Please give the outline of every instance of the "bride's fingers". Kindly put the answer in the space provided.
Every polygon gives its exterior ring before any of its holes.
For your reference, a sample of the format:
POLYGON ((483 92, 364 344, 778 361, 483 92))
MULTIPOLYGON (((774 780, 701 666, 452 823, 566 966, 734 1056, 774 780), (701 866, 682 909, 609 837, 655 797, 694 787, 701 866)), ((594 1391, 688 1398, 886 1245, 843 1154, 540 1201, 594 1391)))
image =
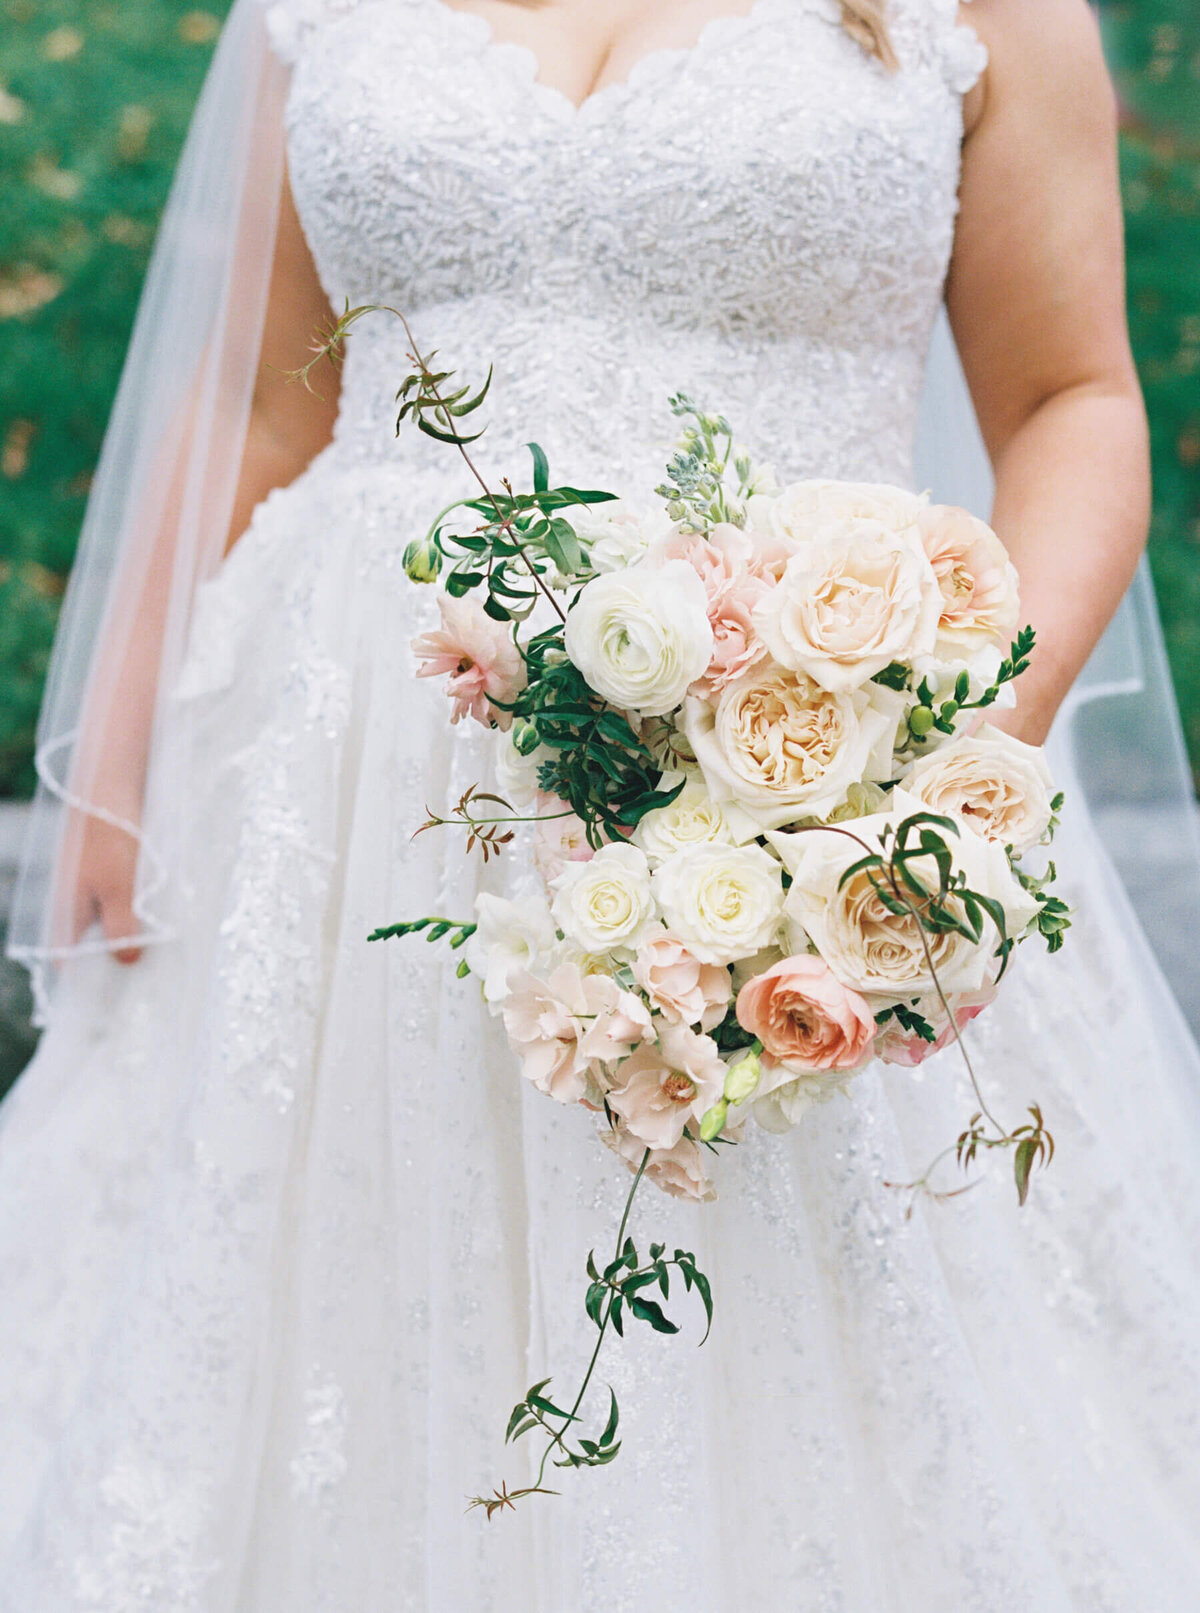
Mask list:
MULTIPOLYGON (((128 896, 123 894, 99 899, 101 926, 106 939, 113 941, 135 934, 139 927, 128 896)), ((137 945, 128 945, 114 949, 113 955, 120 964, 134 964, 141 958, 143 948, 137 945)))

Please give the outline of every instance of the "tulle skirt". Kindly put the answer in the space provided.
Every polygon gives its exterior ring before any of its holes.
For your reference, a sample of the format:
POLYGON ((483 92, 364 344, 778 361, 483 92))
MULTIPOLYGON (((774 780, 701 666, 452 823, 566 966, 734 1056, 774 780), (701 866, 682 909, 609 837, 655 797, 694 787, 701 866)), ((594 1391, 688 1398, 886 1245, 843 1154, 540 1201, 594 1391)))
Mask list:
POLYGON ((643 1191, 630 1231, 692 1250, 713 1283, 717 1314, 706 1344, 699 1305, 672 1291, 680 1338, 636 1326, 606 1346, 587 1411, 602 1424, 611 1382, 621 1403, 624 1449, 608 1469, 553 1475, 557 1490, 486 1521, 467 1496, 527 1480, 530 1449, 502 1444, 509 1408, 537 1378, 573 1390, 595 1336, 582 1307, 587 1250, 610 1244, 630 1180, 586 1118, 524 1088, 475 983, 420 940, 367 945, 376 924, 432 912, 467 918, 480 873, 453 832, 410 835, 485 771, 480 739, 447 726, 443 696, 414 678, 408 642, 431 608, 401 571, 406 514, 441 503, 440 490, 317 462, 293 488, 272 494, 203 596, 157 767, 173 783, 154 798, 186 851, 163 905, 174 933, 128 970, 99 955, 70 963, 37 1057, 0 1113, 0 1607, 4 1613, 642 1613, 964 1613, 1194 1613, 1200 1591, 1200 1059, 1075 798, 1055 853, 1077 920, 1059 957, 1024 948, 1005 992, 970 1031, 989 1103, 1011 1124, 1038 1101, 1059 1151, 1020 1210, 1005 1160, 987 1161, 979 1187, 938 1205, 896 1191, 956 1135, 974 1103, 953 1051, 915 1071, 874 1067, 785 1138, 750 1130, 720 1161, 718 1203, 696 1207, 643 1191))

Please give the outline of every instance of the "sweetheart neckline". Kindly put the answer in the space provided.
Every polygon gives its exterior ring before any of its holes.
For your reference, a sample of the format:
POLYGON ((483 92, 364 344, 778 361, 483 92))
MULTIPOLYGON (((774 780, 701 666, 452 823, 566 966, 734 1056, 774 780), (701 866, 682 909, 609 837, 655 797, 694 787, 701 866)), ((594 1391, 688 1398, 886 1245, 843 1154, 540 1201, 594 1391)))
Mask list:
MULTIPOLYGON (((498 38, 488 17, 448 4, 446 0, 422 0, 428 10, 443 13, 451 25, 460 24, 473 36, 484 52, 521 67, 528 92, 570 122, 583 121, 610 104, 636 92, 642 82, 671 69, 684 70, 709 51, 714 43, 747 34, 779 0, 754 0, 746 11, 717 14, 706 21, 690 43, 678 46, 660 46, 643 53, 632 64, 625 78, 600 85, 578 102, 561 89, 541 78, 542 64, 537 52, 530 46, 498 38)), ((826 14, 832 22, 835 0, 787 0, 790 9, 826 14)))

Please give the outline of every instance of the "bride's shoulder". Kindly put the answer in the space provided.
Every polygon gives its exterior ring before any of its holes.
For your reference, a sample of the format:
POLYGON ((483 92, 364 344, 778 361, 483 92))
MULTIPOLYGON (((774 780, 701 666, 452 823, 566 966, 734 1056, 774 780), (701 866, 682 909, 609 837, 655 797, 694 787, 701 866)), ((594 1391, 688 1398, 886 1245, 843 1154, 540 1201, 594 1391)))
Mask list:
POLYGON ((1096 15, 1089 0, 968 0, 959 6, 961 19, 978 37, 987 51, 987 73, 964 104, 964 127, 969 135, 995 106, 1023 104, 1031 108, 1051 102, 1061 105, 1072 102, 1105 104, 1111 92, 1096 15))

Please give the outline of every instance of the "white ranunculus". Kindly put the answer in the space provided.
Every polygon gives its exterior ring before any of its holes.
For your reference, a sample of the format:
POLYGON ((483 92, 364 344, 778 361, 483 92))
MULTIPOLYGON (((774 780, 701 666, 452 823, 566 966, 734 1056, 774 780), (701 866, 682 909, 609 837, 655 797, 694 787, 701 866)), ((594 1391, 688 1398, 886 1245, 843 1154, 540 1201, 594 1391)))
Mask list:
MULTIPOLYGON (((890 914, 875 892, 865 870, 838 888, 843 872, 864 855, 862 848, 840 832, 816 830, 798 834, 772 833, 767 836, 793 877, 785 905, 792 947, 798 951, 810 940, 838 979, 879 1007, 935 991, 918 922, 910 915, 890 914)), ((958 837, 947 836, 956 871, 965 873, 969 888, 1001 904, 1010 936, 1020 936, 1038 906, 1016 880, 1002 847, 967 832, 958 837)), ((989 921, 978 943, 955 933, 925 935, 941 986, 949 994, 978 991, 995 976, 998 934, 989 921)), ((897 788, 886 813, 856 821, 852 831, 873 850, 879 849, 882 829, 929 808, 897 788)), ((936 869, 931 861, 913 863, 914 871, 936 885, 936 869)))
POLYGON ((1042 748, 1030 746, 1001 730, 986 725, 974 736, 954 739, 935 752, 917 761, 903 778, 904 788, 934 812, 957 818, 986 839, 1011 846, 1017 856, 1041 841, 1051 821, 1054 785, 1042 748))
POLYGON ((555 927, 545 901, 536 895, 517 903, 489 892, 476 897, 475 915, 478 928, 465 945, 465 958, 472 973, 482 980, 485 1000, 496 1008, 508 997, 511 979, 520 972, 537 969, 540 960, 551 954, 557 945, 555 927))
POLYGON ((902 696, 876 685, 840 694, 824 689, 806 674, 770 664, 751 670, 725 688, 715 708, 693 697, 684 706, 684 729, 713 799, 720 805, 737 838, 752 838, 763 828, 775 828, 811 816, 824 817, 841 807, 853 786, 865 780, 881 781, 892 777, 892 752, 903 703, 902 696))
POLYGON ((737 847, 713 844, 691 848, 668 859, 653 873, 653 892, 670 931, 703 963, 728 964, 770 945, 780 926, 783 895, 780 865, 763 848, 753 845, 737 847))
MULTIPOLYGON (((651 811, 640 820, 632 836, 633 843, 645 853, 653 867, 678 852, 699 844, 718 843, 733 844, 734 837, 719 807, 712 799, 701 776, 694 774, 688 778, 676 799, 667 806, 651 811)), ((681 775, 664 775, 658 788, 669 789, 679 782, 681 775)))
POLYGON ((830 522, 789 561, 778 584, 754 610, 754 622, 773 657, 783 666, 805 672, 823 687, 837 692, 859 688, 892 662, 907 662, 934 649, 943 600, 938 582, 915 527, 895 529, 873 518, 830 522))
POLYGON ((756 524, 794 542, 806 543, 816 537, 832 523, 863 520, 880 522, 892 531, 914 526, 928 501, 927 496, 885 484, 861 483, 823 479, 810 479, 787 485, 773 497, 753 500, 753 514, 756 524))
POLYGON ((553 882, 553 917, 567 939, 588 954, 632 954, 655 920, 655 904, 652 896, 649 865, 641 850, 624 843, 611 843, 601 847, 589 861, 569 864, 553 882))
POLYGON ((621 499, 595 505, 580 505, 567 507, 561 512, 575 530, 588 554, 591 567, 598 573, 618 572, 634 565, 642 558, 652 543, 667 536, 676 528, 662 504, 643 509, 621 499))
POLYGON ((591 688, 619 709, 651 716, 665 714, 679 705, 689 685, 705 672, 712 656, 713 637, 704 585, 694 569, 681 559, 656 567, 638 566, 596 578, 584 587, 566 622, 564 648, 591 688))

